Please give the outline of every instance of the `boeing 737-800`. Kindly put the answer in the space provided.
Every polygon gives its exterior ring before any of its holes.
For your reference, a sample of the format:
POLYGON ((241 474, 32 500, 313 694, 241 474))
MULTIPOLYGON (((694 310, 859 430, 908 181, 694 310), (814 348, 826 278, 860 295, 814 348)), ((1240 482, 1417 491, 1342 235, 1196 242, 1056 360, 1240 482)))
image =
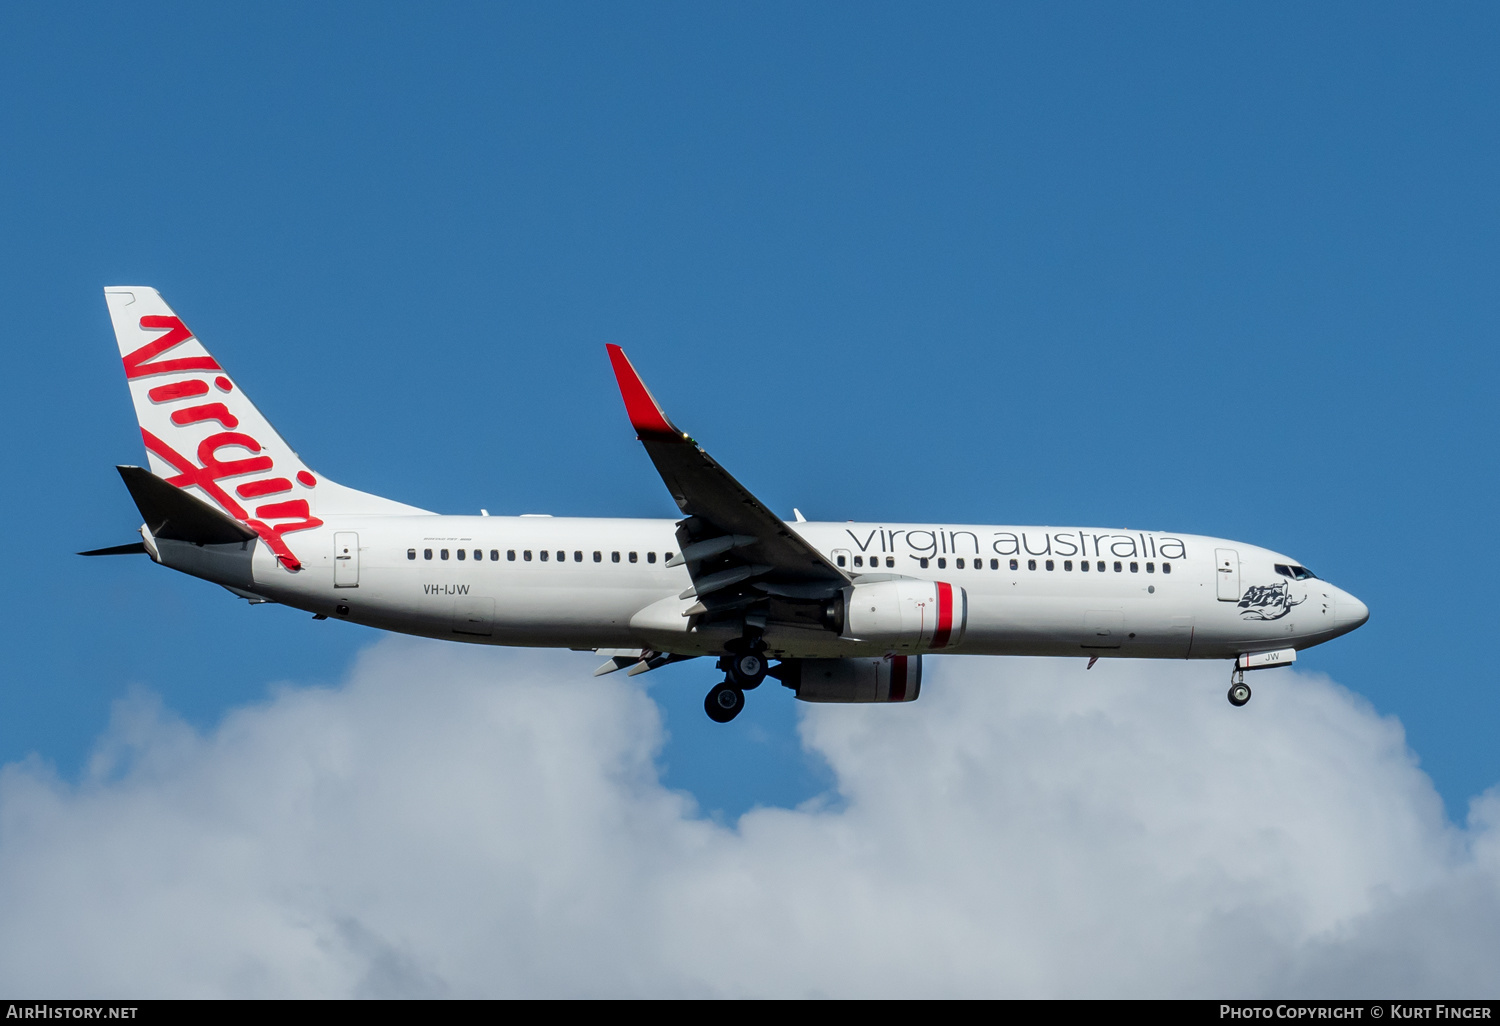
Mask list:
POLYGON ((715 658, 724 678, 706 696, 705 709, 715 721, 729 722, 768 674, 812 702, 904 702, 919 697, 924 654, 1107 657, 1233 660, 1229 701, 1239 707, 1251 697, 1244 671, 1292 664, 1298 651, 1350 632, 1368 619, 1367 606, 1291 558, 1256 546, 1210 537, 1124 529, 878 523, 783 521, 671 422, 618 346, 607 347, 629 419, 682 515, 662 520, 441 515, 336 484, 305 465, 153 288, 111 286, 105 293, 150 466, 118 468, 143 518, 141 541, 84 554, 147 553, 157 563, 222 586, 253 603, 272 602, 385 630, 469 643, 595 650, 606 658, 597 674, 627 668, 633 674, 692 657, 715 658))

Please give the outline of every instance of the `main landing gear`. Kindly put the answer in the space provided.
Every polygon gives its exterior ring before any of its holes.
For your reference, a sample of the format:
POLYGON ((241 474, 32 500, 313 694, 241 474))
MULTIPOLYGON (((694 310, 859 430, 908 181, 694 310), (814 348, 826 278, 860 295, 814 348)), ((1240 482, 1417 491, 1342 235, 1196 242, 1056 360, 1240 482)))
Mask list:
POLYGON ((767 674, 767 661, 762 651, 758 649, 747 649, 727 656, 720 660, 720 668, 724 670, 729 681, 742 690, 751 690, 759 686, 767 674))
POLYGON ((1229 703, 1236 707, 1241 707, 1248 703, 1252 693, 1250 688, 1244 681, 1245 671, 1237 666, 1232 673, 1231 684, 1227 695, 1229 703))
POLYGON ((744 692, 727 679, 711 688, 705 699, 705 710, 710 719, 718 723, 727 723, 737 716, 744 706, 745 702, 744 692))
POLYGON ((758 687, 767 675, 768 663, 764 653, 764 647, 758 640, 741 643, 718 661, 718 668, 725 672, 725 680, 712 688, 705 699, 705 710, 710 719, 720 723, 727 723, 738 715, 745 703, 744 692, 758 687))

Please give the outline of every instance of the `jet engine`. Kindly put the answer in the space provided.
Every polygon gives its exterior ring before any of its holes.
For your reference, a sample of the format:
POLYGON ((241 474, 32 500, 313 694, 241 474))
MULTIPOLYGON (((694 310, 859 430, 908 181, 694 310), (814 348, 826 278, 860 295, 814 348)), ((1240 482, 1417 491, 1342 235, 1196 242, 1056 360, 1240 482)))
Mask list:
POLYGON ((849 586, 844 593, 843 636, 847 639, 881 643, 895 649, 916 652, 941 649, 955 645, 962 639, 967 623, 967 595, 962 587, 941 581, 936 582, 912 579, 897 579, 849 586))
POLYGON ((784 661, 770 672, 803 701, 826 703, 878 703, 915 701, 919 695, 922 671, 922 656, 894 655, 881 658, 805 659, 784 661))

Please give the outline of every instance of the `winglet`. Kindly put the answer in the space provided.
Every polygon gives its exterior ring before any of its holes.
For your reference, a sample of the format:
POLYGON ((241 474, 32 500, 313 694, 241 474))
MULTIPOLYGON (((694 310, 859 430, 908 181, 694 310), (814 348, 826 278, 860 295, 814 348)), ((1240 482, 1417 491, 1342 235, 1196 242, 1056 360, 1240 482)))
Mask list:
POLYGON ((607 349, 631 423, 641 438, 682 440, 684 436, 668 419, 620 347, 613 344, 607 344, 607 349))

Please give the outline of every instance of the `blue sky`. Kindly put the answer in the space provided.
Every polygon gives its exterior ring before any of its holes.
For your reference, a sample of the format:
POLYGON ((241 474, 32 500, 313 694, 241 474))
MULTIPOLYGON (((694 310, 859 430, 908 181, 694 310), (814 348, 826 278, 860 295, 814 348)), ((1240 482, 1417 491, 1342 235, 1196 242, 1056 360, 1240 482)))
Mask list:
MULTIPOLYGON (((621 343, 676 420, 778 511, 818 518, 1115 525, 1222 535, 1286 551, 1370 604, 1368 626, 1301 659, 1396 718, 1454 818, 1500 775, 1488 581, 1494 522, 1497 112, 1496 11, 1489 5, 568 5, 10 5, 0 15, 0 293, 11 311, 5 469, 0 762, 38 755, 71 780, 133 684, 202 729, 278 686, 337 683, 374 634, 279 608, 250 608, 217 589, 133 559, 79 560, 72 551, 131 540, 137 517, 111 466, 143 458, 100 289, 109 283, 157 286, 312 466, 338 481, 444 512, 670 516, 674 510, 621 412, 602 345, 621 343)), ((829 767, 800 745, 790 696, 764 688, 729 731, 701 716, 708 669, 689 663, 647 679, 666 720, 665 779, 730 817, 755 804, 793 804, 828 787, 829 767)))

